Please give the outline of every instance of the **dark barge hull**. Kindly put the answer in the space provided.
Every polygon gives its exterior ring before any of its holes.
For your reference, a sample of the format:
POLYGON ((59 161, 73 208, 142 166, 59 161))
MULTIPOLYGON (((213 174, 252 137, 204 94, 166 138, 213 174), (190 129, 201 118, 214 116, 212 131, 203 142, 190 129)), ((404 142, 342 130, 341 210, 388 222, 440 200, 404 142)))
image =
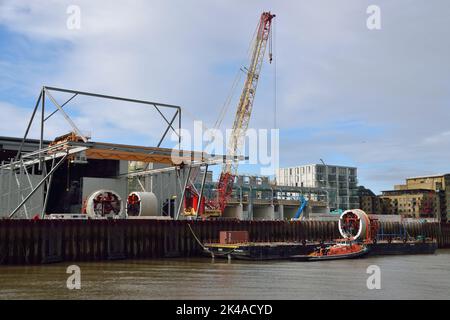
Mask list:
POLYGON ((207 244, 208 252, 205 252, 206 255, 211 255, 212 252, 216 258, 226 258, 231 257, 232 259, 261 261, 262 260, 282 260, 289 259, 293 256, 306 255, 314 251, 315 248, 321 244, 319 243, 308 243, 304 244, 300 243, 285 243, 281 242, 271 243, 262 243, 254 242, 256 243, 238 244, 233 248, 227 245, 222 246, 218 244, 207 244))
MULTIPOLYGON (((313 252, 316 247, 321 243, 309 243, 305 244, 299 243, 248 243, 246 244, 238 244, 234 246, 226 245, 222 246, 218 244, 212 244, 206 245, 209 251, 204 253, 210 256, 212 252, 216 258, 229 258, 241 260, 250 260, 254 261, 271 260, 289 260, 296 256, 305 256, 313 252)), ((427 254, 434 254, 437 248, 436 242, 382 242, 366 245, 369 249, 368 256, 387 255, 427 254)), ((326 246, 331 243, 325 243, 326 246)))
POLYGON ((419 254, 434 254, 438 246, 437 242, 394 242, 390 243, 386 242, 380 242, 373 244, 367 244, 370 250, 368 254, 373 256, 380 255, 396 255, 419 254))

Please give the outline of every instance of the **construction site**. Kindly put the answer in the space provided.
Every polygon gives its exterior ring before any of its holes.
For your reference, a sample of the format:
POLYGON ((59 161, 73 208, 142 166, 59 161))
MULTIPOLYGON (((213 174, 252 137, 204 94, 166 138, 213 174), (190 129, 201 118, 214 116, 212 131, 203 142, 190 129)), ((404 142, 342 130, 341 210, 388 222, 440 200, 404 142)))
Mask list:
POLYGON ((175 219, 204 219, 213 218, 247 220, 289 220, 296 217, 300 206, 305 216, 326 214, 328 210, 327 190, 323 188, 311 188, 276 185, 266 177, 238 175, 238 163, 247 158, 241 153, 250 120, 259 77, 266 54, 266 48, 269 47, 268 60, 272 62, 271 39, 271 24, 275 15, 263 12, 257 27, 257 32, 252 41, 251 59, 246 69, 246 77, 237 108, 226 155, 210 155, 200 151, 176 150, 161 147, 170 133, 177 134, 181 142, 182 107, 168 104, 44 86, 39 94, 23 138, 2 137, 0 210, 2 217, 27 219, 62 218, 86 217, 93 218, 128 218, 148 216, 175 219), (72 102, 81 96, 93 99, 103 99, 105 103, 122 102, 144 105, 152 109, 165 127, 156 146, 136 146, 92 141, 92 137, 82 133, 77 125, 68 114, 72 102), (49 141, 43 139, 48 136, 46 123, 58 113, 63 115, 68 133, 49 141), (222 171, 217 182, 213 181, 209 166, 222 165, 222 171), (40 128, 40 138, 32 140, 28 136, 30 127, 35 124, 40 128), (55 92, 65 97, 65 101, 56 101, 55 92))
MULTIPOLYGON (((337 221, 342 210, 352 209, 359 204, 352 193, 356 187, 356 174, 349 169, 348 173, 334 173, 342 187, 338 193, 330 193, 330 183, 309 187, 299 184, 277 183, 264 176, 239 174, 239 163, 249 158, 241 151, 250 121, 259 78, 263 76, 262 67, 266 60, 270 63, 274 57, 271 49, 272 25, 276 15, 265 11, 258 21, 256 34, 252 41, 250 61, 245 68, 245 80, 235 112, 231 136, 225 155, 210 154, 197 150, 185 150, 162 147, 170 134, 176 134, 181 142, 183 107, 161 102, 147 101, 83 91, 45 86, 39 91, 23 137, 0 137, 0 263, 9 264, 39 263, 69 260, 93 260, 123 258, 142 258, 196 255, 201 251, 200 243, 217 241, 221 230, 247 230, 252 241, 323 241, 337 238, 337 221), (163 126, 159 142, 153 146, 130 145, 98 141, 83 132, 67 112, 78 97, 101 100, 105 103, 126 103, 146 106, 152 110, 163 126), (68 133, 47 141, 47 121, 56 114, 63 116, 68 133), (31 125, 38 125, 40 137, 29 137, 31 125), (221 172, 216 182, 211 171, 212 166, 221 166, 221 172)), ((437 240, 440 247, 450 246, 450 229, 448 224, 414 222, 407 226, 411 235, 425 234, 437 240)), ((401 223, 381 220, 386 230, 393 234, 400 230, 401 223)))

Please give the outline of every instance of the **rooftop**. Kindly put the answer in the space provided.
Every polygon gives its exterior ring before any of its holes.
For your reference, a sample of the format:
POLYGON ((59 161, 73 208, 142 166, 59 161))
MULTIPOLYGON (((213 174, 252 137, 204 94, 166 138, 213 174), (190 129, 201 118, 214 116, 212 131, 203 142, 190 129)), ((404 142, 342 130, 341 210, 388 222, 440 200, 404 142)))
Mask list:
MULTIPOLYGON (((103 159, 147 162, 175 165, 182 162, 188 164, 194 161, 203 161, 216 162, 220 160, 224 161, 226 156, 220 155, 211 155, 204 152, 199 152, 166 148, 141 146, 89 141, 85 142, 65 141, 47 148, 49 141, 44 141, 44 149, 40 151, 34 151, 38 149, 39 145, 39 140, 33 139, 25 139, 24 143, 33 146, 28 150, 23 148, 23 158, 30 159, 31 154, 35 155, 40 152, 51 158, 50 155, 57 154, 60 156, 64 155, 66 151, 73 150, 73 153, 85 152, 87 159, 103 159)), ((22 142, 22 138, 12 137, 0 137, 0 150, 17 150, 22 142)), ((239 156, 237 160, 245 160, 245 157, 239 156)))
MULTIPOLYGON (((311 166, 323 166, 325 165, 321 163, 317 163, 315 164, 309 164, 286 167, 283 167, 279 169, 289 169, 302 167, 311 166)), ((357 167, 349 166, 336 165, 330 164, 326 164, 327 167, 329 167, 344 168, 357 169, 357 167)))
POLYGON ((406 180, 417 179, 434 178, 446 176, 450 176, 450 173, 446 173, 444 174, 438 174, 428 175, 418 176, 406 178, 406 180))
POLYGON ((382 195, 387 194, 411 194, 428 193, 432 193, 436 192, 434 190, 426 189, 406 189, 402 190, 391 190, 381 191, 382 193, 382 195))

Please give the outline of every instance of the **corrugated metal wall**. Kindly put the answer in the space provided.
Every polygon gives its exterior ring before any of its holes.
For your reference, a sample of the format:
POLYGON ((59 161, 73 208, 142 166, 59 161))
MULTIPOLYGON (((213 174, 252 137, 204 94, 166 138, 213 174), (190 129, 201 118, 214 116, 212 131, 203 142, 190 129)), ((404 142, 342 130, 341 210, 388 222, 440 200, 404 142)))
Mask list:
MULTIPOLYGON (((122 258, 137 259, 146 259, 179 256, 199 256, 203 250, 195 239, 188 226, 190 224, 196 236, 203 242, 218 242, 219 232, 225 230, 247 230, 251 241, 265 242, 286 241, 300 242, 303 240, 326 241, 338 238, 337 222, 311 221, 284 222, 280 221, 183 221, 161 220, 0 220, 0 264, 33 264, 60 261, 90 261, 122 258)), ((425 223, 407 224, 408 233, 413 236, 420 234, 437 239, 440 247, 450 247, 450 224, 425 223)), ((386 233, 394 233, 400 231, 400 223, 387 222, 383 226, 386 233)))
MULTIPOLYGON (((31 191, 31 186, 35 187, 42 178, 42 175, 27 175, 24 173, 15 173, 10 170, 3 170, 0 173, 0 217, 8 216, 19 204, 25 196, 27 196, 31 191)), ((16 213, 15 217, 22 218, 30 218, 37 214, 41 214, 43 203, 43 187, 40 187, 32 197, 27 201, 25 206, 16 213)))

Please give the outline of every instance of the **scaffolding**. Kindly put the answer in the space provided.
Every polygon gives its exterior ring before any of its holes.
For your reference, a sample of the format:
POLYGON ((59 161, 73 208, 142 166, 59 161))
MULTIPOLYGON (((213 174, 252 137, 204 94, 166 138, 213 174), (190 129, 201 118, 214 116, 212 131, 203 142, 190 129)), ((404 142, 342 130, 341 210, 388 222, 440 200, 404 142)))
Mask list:
MULTIPOLYGON (((128 160, 173 164, 174 160, 182 161, 186 158, 173 159, 172 149, 159 148, 170 130, 178 136, 178 146, 181 141, 180 131, 181 127, 181 107, 167 104, 80 91, 44 86, 40 92, 18 150, 16 156, 7 161, 3 161, 0 166, 0 210, 7 213, 8 218, 22 218, 29 219, 37 216, 44 217, 54 172, 67 160, 75 161, 89 158, 98 159, 105 159, 128 160), (88 141, 88 137, 81 132, 75 123, 65 111, 69 104, 78 96, 82 96, 147 105, 154 109, 165 122, 166 126, 156 147, 141 147, 92 142, 88 141), (58 112, 62 114, 70 129, 82 141, 67 141, 44 147, 45 126, 46 122, 58 112), (22 149, 27 140, 31 126, 35 121, 39 121, 40 136, 38 150, 31 152, 23 153, 22 149), (60 104, 53 96, 54 91, 71 95, 65 102, 60 104), (56 108, 46 115, 47 105, 48 101, 56 108), (173 112, 171 117, 166 117, 161 109, 167 109, 173 112)), ((196 156, 191 153, 188 158, 196 156)))

